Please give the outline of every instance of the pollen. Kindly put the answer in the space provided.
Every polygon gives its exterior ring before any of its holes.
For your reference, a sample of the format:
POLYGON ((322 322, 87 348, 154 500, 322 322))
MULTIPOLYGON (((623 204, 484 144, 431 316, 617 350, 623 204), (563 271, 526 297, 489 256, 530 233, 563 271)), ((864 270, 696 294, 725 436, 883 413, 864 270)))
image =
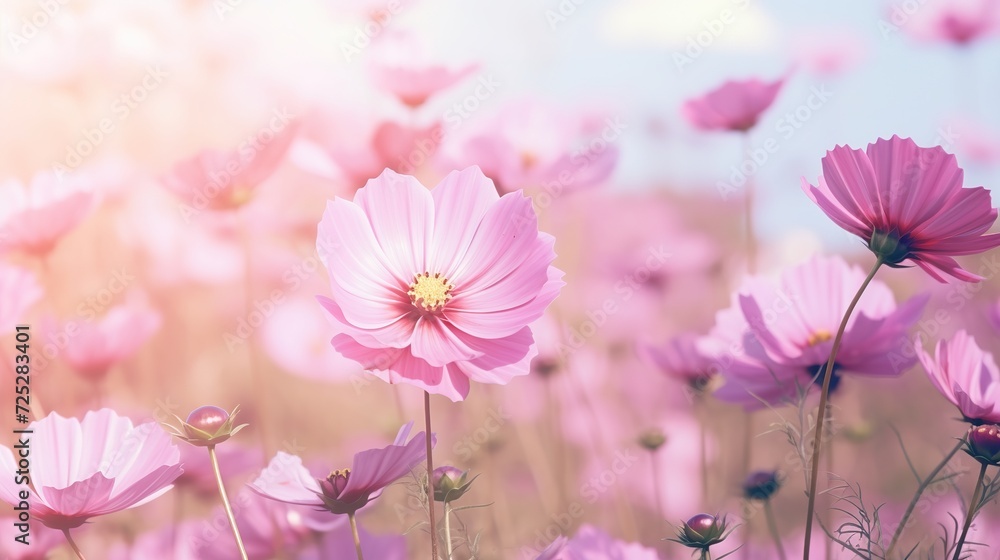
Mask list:
POLYGON ((832 339, 832 335, 829 331, 822 329, 815 331, 808 339, 807 344, 811 347, 826 342, 832 339))
POLYGON ((408 294, 413 304, 429 311, 439 310, 452 298, 451 291, 455 287, 439 273, 432 274, 425 272, 421 274, 415 274, 414 281, 410 284, 408 294))

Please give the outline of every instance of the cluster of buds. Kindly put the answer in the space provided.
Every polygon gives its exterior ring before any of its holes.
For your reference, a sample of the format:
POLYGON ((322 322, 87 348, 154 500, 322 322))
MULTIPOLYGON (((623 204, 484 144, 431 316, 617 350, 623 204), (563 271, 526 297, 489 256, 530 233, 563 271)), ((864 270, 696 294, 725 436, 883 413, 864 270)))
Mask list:
POLYGON ((1000 466, 1000 426, 994 425, 982 425, 972 427, 969 432, 965 442, 965 451, 971 456, 984 465, 996 466, 1000 466))
POLYGON ((172 435, 194 446, 212 447, 227 440, 248 425, 246 424, 234 426, 236 416, 239 411, 238 404, 230 413, 216 406, 206 405, 193 410, 185 421, 175 415, 176 420, 180 423, 181 429, 165 423, 164 426, 172 435))

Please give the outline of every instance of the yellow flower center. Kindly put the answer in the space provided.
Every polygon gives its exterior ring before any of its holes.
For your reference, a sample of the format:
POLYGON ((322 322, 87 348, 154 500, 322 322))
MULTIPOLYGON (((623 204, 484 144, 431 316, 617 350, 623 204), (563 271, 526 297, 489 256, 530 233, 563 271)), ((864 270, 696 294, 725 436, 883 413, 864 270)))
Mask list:
POLYGON ((822 329, 815 331, 808 339, 807 342, 808 346, 812 347, 832 339, 832 335, 829 331, 822 329))
POLYGON ((425 272, 421 274, 415 274, 414 281, 410 284, 408 294, 413 304, 429 311, 439 310, 452 297, 450 291, 455 288, 439 273, 432 274, 425 272))

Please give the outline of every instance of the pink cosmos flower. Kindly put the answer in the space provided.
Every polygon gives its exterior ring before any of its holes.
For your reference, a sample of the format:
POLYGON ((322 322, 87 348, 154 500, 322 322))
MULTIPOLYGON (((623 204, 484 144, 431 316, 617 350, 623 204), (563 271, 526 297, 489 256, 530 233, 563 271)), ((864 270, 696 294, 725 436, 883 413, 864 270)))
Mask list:
POLYGON ((176 164, 162 179, 162 184, 180 198, 186 205, 184 215, 205 210, 224 210, 237 208, 249 202, 258 186, 273 174, 283 159, 295 137, 298 124, 294 121, 288 122, 285 115, 279 114, 272 118, 269 128, 265 128, 233 150, 206 149, 176 164))
POLYGON ((318 297, 340 332, 332 340, 333 347, 389 383, 408 383, 459 402, 468 395, 471 381, 504 384, 517 375, 525 375, 536 352, 529 324, 540 316, 562 287, 562 272, 552 266, 554 237, 539 232, 530 200, 518 192, 499 197, 493 184, 476 166, 450 174, 430 192, 414 178, 387 170, 356 193, 353 203, 342 199, 329 202, 318 230, 318 247, 331 279, 333 298, 318 297))
POLYGON ((659 560, 659 555, 655 550, 636 543, 627 543, 613 538, 594 526, 585 524, 578 529, 576 535, 569 539, 560 538, 555 541, 534 560, 659 560))
POLYGON ((815 187, 803 178, 802 185, 808 196, 839 226, 863 239, 871 250, 889 266, 898 267, 906 260, 914 263, 938 281, 945 282, 944 275, 968 281, 978 281, 983 279, 962 268, 952 256, 974 254, 1000 246, 1000 234, 985 234, 997 218, 997 210, 991 207, 990 191, 982 187, 963 188, 963 173, 954 156, 945 152, 941 147, 920 148, 911 140, 893 136, 890 140, 879 139, 864 151, 838 145, 822 159, 823 174, 815 187))
MULTIPOLYGON (((50 528, 64 530, 78 527, 93 517, 112 513, 145 504, 173 488, 171 483, 183 472, 179 462, 180 452, 167 433, 154 422, 133 426, 132 421, 109 409, 87 412, 82 421, 52 413, 41 420, 32 423, 30 480, 31 484, 29 503, 32 517, 50 528)), ((0 450, 0 498, 11 504, 19 504, 18 494, 25 487, 15 483, 17 467, 16 453, 4 445, 0 450)))
POLYGON ((131 357, 160 328, 161 318, 158 312, 144 305, 135 303, 126 303, 112 308, 102 317, 93 321, 78 323, 76 334, 70 338, 63 352, 63 357, 73 369, 84 377, 93 381, 103 378, 114 365, 131 357))
POLYGON ((374 56, 370 57, 370 70, 373 81, 378 88, 393 95, 406 105, 412 108, 420 107, 432 96, 450 87, 474 72, 478 66, 474 64, 452 67, 431 62, 422 45, 415 37, 409 34, 396 32, 381 38, 374 56))
POLYGON ((11 332, 16 324, 23 319, 23 315, 37 302, 41 299, 44 291, 41 285, 37 281, 33 273, 27 270, 0 262, 0 331, 5 332, 11 332))
MULTIPOLYGON (((740 290, 736 303, 742 316, 742 347, 747 359, 732 362, 729 367, 722 367, 723 359, 716 357, 727 383, 715 393, 720 399, 741 404, 748 408, 763 406, 762 400, 773 405, 795 399, 797 387, 808 387, 812 379, 822 372, 832 349, 833 340, 848 304, 867 275, 858 267, 850 266, 838 257, 815 257, 809 261, 784 271, 776 282, 757 277, 748 279, 740 290)), ((831 391, 835 390, 841 375, 847 372, 868 376, 899 376, 917 361, 905 348, 910 342, 906 332, 918 319, 928 299, 927 295, 916 296, 897 308, 892 292, 888 286, 876 280, 869 285, 848 322, 834 368, 831 391)))
POLYGON ((771 82, 765 82, 755 79, 728 81, 717 88, 700 97, 693 98, 683 104, 681 112, 690 123, 701 130, 718 130, 747 131, 756 124, 760 116, 773 102, 784 82, 784 78, 771 82))
POLYGON ((550 196, 555 197, 567 192, 596 185, 610 176, 618 161, 619 151, 613 143, 620 132, 614 119, 593 123, 586 114, 571 114, 534 100, 526 100, 509 104, 491 118, 485 120, 476 131, 449 148, 442 161, 450 168, 476 164, 495 182, 500 192, 505 193, 524 188, 552 185, 550 196))
MULTIPOLYGON (((331 520, 327 514, 314 508, 292 505, 268 499, 247 488, 232 498, 234 504, 236 519, 249 558, 273 558, 281 556, 283 551, 292 550, 302 546, 313 538, 313 531, 326 531, 347 525, 346 519, 338 518, 331 520)), ((210 516, 195 523, 192 547, 199 557, 205 559, 239 558, 239 552, 232 538, 218 538, 218 526, 225 521, 225 511, 220 507, 214 510, 210 516)))
MULTIPOLYGON (((995 0, 953 0, 948 2, 932 3, 922 7, 912 15, 902 14, 907 20, 902 28, 917 39, 928 41, 946 41, 959 46, 965 46, 978 39, 994 33, 998 27, 998 7, 995 0)), ((890 21, 897 17, 896 12, 902 9, 896 5, 890 14, 890 21)))
POLYGON ((917 355, 935 387, 944 396, 960 410, 967 421, 977 424, 984 423, 995 424, 1000 423, 1000 371, 992 355, 980 349, 973 337, 963 330, 959 330, 949 341, 938 341, 934 357, 926 352, 918 340, 914 345, 917 355))
POLYGON ((14 538, 23 538, 23 534, 14 525, 21 522, 15 518, 0 518, 0 558, 7 560, 48 560, 51 552, 65 543, 65 538, 59 532, 48 529, 43 526, 32 524, 27 539, 28 545, 26 546, 14 538))
POLYGON ((88 184, 79 179, 61 178, 54 173, 40 171, 27 186, 13 179, 0 183, 0 251, 17 250, 40 256, 49 253, 62 237, 81 223, 91 212, 94 198, 88 184))
POLYGON ((642 351, 653 365, 665 374, 680 380, 695 388, 703 387, 711 378, 713 361, 711 357, 704 354, 698 347, 699 336, 688 333, 674 337, 664 344, 659 346, 649 345, 643 345, 642 351))
MULTIPOLYGON (((400 429, 393 444, 381 449, 372 449, 358 453, 353 457, 352 468, 332 471, 326 478, 316 478, 303 466, 300 458, 280 451, 259 478, 250 483, 250 488, 264 497, 290 504, 317 507, 335 514, 352 514, 379 496, 384 488, 408 473, 426 457, 424 432, 419 433, 407 442, 413 423, 409 422, 400 429)), ((432 446, 436 441, 436 436, 432 435, 432 446)))

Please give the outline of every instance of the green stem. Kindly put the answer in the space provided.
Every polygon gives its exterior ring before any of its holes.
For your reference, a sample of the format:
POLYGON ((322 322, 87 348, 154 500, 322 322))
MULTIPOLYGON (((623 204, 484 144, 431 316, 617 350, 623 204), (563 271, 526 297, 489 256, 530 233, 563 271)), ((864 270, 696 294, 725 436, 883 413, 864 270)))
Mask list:
POLYGON ((980 494, 983 490, 983 484, 988 464, 982 461, 979 476, 969 506, 964 525, 963 530, 957 544, 953 560, 959 560, 962 548, 964 544, 973 519, 976 512, 978 503, 981 498, 980 494))
POLYGON ((433 471, 431 432, 430 393, 425 391, 424 398, 425 420, 426 462, 427 476, 427 485, 428 509, 431 540, 431 560, 438 560, 438 547, 434 507, 433 490, 431 483, 433 471))
POLYGON ((786 556, 780 536, 770 499, 764 500, 764 511, 769 531, 775 543, 776 549, 780 560, 786 560, 786 556))
POLYGON ((965 439, 960 439, 958 443, 942 460, 926 478, 922 481, 903 515, 886 551, 886 558, 891 558, 896 545, 912 513, 922 494, 951 459, 962 447, 965 439))
POLYGON ((445 502, 444 507, 444 524, 447 552, 447 559, 451 560, 453 555, 453 551, 450 527, 450 507, 448 502, 445 502))
POLYGON ((359 560, 364 560, 363 555, 361 543, 357 525, 355 515, 354 513, 349 513, 348 516, 356 550, 357 558, 359 560))
POLYGON ((86 560, 86 559, 82 552, 71 536, 68 529, 63 529, 63 533, 68 543, 74 552, 80 560, 86 560))
POLYGON ((209 445, 208 450, 224 508, 231 528, 242 560, 248 560, 248 556, 241 537, 236 521, 223 481, 214 445, 209 445))
POLYGON ((883 263, 882 259, 878 258, 849 305, 842 320, 835 337, 829 358, 826 365, 818 410, 818 415, 814 437, 811 464, 810 489, 808 495, 808 500, 803 555, 803 560, 809 560, 812 528, 815 509, 817 483, 822 440, 822 434, 826 415, 825 411, 828 403, 830 383, 833 376, 833 368, 847 324, 856 306, 865 290, 874 278, 877 272, 883 263))

